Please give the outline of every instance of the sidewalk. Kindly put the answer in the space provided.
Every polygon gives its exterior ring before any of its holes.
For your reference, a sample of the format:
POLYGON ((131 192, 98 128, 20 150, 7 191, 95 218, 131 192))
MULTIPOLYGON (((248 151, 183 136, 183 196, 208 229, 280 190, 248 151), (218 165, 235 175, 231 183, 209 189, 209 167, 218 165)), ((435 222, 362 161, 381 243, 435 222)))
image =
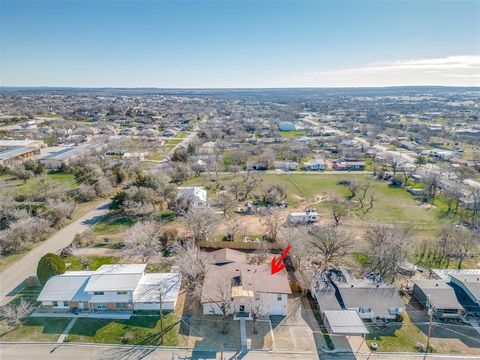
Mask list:
POLYGON ((72 318, 72 319, 63 331, 61 335, 59 337, 57 341, 57 343, 62 343, 64 342, 66 337, 76 322, 77 320, 77 318, 72 318))

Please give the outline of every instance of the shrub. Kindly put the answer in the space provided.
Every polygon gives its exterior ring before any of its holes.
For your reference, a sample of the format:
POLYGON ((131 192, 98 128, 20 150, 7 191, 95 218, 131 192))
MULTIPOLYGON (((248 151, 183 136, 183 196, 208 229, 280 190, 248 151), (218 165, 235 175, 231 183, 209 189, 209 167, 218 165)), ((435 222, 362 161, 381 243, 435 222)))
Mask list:
POLYGON ((37 276, 40 282, 44 284, 53 276, 65 273, 65 265, 62 259, 57 255, 52 253, 48 253, 42 257, 39 262, 37 268, 37 276))

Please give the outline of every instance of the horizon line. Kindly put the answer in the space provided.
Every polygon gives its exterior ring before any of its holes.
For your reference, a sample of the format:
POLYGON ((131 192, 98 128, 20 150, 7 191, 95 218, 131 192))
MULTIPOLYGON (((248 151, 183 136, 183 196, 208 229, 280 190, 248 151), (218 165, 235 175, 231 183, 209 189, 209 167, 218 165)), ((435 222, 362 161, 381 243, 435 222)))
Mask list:
POLYGON ((334 89, 381 89, 404 88, 465 88, 480 89, 480 85, 399 85, 377 86, 327 86, 323 87, 319 86, 291 87, 166 87, 144 86, 135 87, 121 86, 10 86, 0 85, 0 90, 5 89, 74 89, 111 89, 134 90, 296 90, 334 89))

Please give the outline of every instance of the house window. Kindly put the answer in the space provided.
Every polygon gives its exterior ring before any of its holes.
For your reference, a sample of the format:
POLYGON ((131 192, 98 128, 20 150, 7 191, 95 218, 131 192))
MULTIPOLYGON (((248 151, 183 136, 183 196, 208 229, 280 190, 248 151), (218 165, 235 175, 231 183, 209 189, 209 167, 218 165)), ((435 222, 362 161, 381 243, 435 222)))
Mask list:
POLYGON ((255 300, 258 301, 260 300, 260 294, 259 293, 255 293, 255 300))
POLYGON ((94 295, 104 295, 104 292, 102 291, 94 291, 94 295))
POLYGON ((106 310, 106 304, 100 303, 98 304, 96 304, 96 310, 106 310))
POLYGON ((64 307, 68 307, 68 301, 63 301, 63 305, 64 307))
POLYGON ((115 307, 118 309, 124 309, 122 308, 126 307, 126 303, 115 303, 115 307))
POLYGON ((127 295, 128 292, 126 291, 117 291, 117 294, 120 295, 127 295))
POLYGON ((278 294, 277 297, 277 301, 281 301, 282 299, 282 294, 278 294))
POLYGON ((244 305, 240 305, 239 307, 239 311, 242 312, 246 311, 245 310, 245 306, 244 305))
POLYGON ((53 301, 53 307, 58 307, 58 302, 57 301, 53 301))

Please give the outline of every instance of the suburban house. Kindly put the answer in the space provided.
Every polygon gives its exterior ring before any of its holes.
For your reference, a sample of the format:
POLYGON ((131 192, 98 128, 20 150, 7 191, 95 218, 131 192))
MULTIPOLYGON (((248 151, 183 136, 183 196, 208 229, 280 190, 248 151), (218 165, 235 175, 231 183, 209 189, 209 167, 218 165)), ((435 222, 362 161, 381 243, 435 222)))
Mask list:
POLYGON ((305 162, 304 161, 302 168, 307 171, 319 171, 324 170, 326 166, 324 162, 319 160, 310 160, 305 162))
POLYGON ((221 314, 221 309, 215 304, 222 298, 221 294, 225 289, 220 289, 219 284, 227 284, 229 288, 226 290, 231 294, 232 305, 229 313, 234 315, 234 318, 251 318, 251 305, 257 302, 262 304, 267 315, 287 315, 287 302, 288 296, 291 292, 286 272, 282 271, 272 275, 270 265, 248 265, 238 251, 232 250, 227 251, 221 250, 209 254, 211 261, 220 265, 211 265, 207 268, 203 285, 201 298, 201 302, 203 309, 203 314, 221 314))
POLYGON ((456 294, 454 290, 445 280, 426 279, 424 280, 414 280, 413 295, 422 305, 426 309, 431 308, 435 316, 439 318, 459 318, 465 313, 465 309, 459 302, 456 294))
POLYGON ((37 299, 42 305, 42 311, 61 312, 66 312, 70 311, 83 312, 112 311, 116 312, 140 310, 160 310, 160 294, 162 299, 162 310, 174 310, 181 282, 181 275, 177 273, 153 273, 145 274, 145 264, 119 264, 117 265, 104 265, 95 271, 71 271, 53 277, 48 280, 37 299))
POLYGON ((207 197, 207 192, 204 188, 200 187, 192 186, 194 187, 177 187, 177 206, 191 208, 204 208, 208 206, 207 197))
POLYGON ((473 301, 476 305, 480 305, 480 274, 473 273, 467 274, 469 273, 456 273, 454 274, 450 274, 450 281, 454 284, 460 288, 467 294, 471 301, 473 301))
POLYGON ((339 160, 337 160, 332 162, 332 168, 335 170, 349 170, 362 171, 364 170, 366 165, 364 161, 355 161, 351 160, 347 161, 339 160))
POLYGON ((327 276, 317 277, 312 292, 318 303, 322 313, 326 310, 355 310, 362 320, 377 321, 382 321, 395 320, 402 312, 404 308, 404 304, 395 287, 385 283, 381 279, 374 277, 370 278, 358 279, 349 271, 342 269, 335 269, 327 276))
POLYGON ((275 161, 274 164, 274 168, 277 170, 291 171, 295 171, 297 170, 299 165, 297 162, 291 161, 275 161))

